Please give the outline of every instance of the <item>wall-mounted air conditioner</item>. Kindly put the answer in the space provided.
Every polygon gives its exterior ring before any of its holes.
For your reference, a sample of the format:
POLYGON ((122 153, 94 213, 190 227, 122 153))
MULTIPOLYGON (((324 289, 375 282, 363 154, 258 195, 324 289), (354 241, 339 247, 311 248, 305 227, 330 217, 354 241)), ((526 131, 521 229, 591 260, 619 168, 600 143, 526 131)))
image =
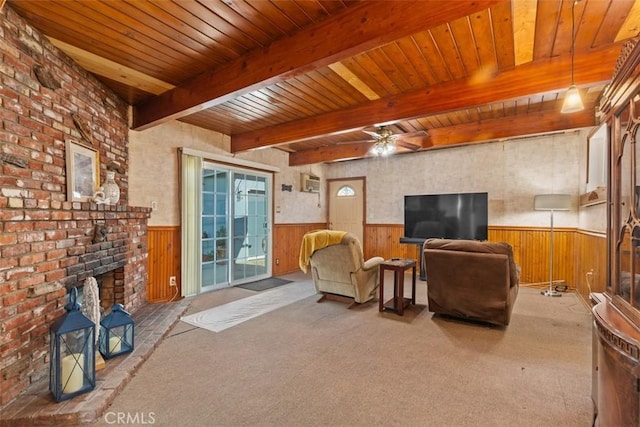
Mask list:
POLYGON ((316 176, 308 174, 302 173, 301 176, 301 192, 320 193, 320 178, 316 176))

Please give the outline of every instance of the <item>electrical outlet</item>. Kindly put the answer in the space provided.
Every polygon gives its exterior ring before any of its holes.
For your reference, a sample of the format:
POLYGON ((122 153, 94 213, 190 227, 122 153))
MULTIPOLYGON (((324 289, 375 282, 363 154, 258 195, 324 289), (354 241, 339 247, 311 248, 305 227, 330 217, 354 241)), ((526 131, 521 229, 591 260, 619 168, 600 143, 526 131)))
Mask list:
POLYGON ((169 279, 169 284, 172 288, 173 287, 177 286, 176 279, 176 277, 175 276, 171 276, 169 279))
POLYGON ((281 264, 280 263, 280 259, 278 258, 276 258, 275 263, 277 265, 281 264))

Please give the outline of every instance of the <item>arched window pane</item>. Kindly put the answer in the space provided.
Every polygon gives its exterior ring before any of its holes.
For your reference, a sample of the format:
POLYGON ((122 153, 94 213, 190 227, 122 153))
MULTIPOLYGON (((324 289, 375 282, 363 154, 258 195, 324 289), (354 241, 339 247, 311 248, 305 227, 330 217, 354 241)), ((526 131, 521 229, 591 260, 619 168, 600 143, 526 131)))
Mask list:
POLYGON ((351 196, 351 197, 356 195, 354 188, 348 185, 344 185, 339 189, 337 193, 337 197, 347 197, 351 196))

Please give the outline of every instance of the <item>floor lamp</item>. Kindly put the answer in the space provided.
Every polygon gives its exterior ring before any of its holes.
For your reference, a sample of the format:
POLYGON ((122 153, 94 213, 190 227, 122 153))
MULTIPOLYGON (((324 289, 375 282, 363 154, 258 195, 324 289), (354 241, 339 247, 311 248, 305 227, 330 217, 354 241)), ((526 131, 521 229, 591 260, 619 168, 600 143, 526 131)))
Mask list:
POLYGON ((550 245, 549 252, 550 256, 549 263, 549 289, 541 292, 541 294, 545 296, 558 297, 562 295, 561 293, 553 289, 553 232, 554 228, 553 223, 553 219, 554 211, 566 211, 571 209, 571 196, 566 194, 542 194, 534 196, 534 209, 548 211, 550 212, 550 245))

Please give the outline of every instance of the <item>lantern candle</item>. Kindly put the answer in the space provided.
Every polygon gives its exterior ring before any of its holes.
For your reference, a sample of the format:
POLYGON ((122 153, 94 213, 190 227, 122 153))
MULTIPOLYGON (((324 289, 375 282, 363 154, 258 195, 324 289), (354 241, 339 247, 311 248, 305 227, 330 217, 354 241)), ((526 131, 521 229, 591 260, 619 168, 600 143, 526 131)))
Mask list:
POLYGON ((111 309, 111 313, 103 318, 100 323, 99 350, 104 357, 108 359, 113 357, 132 352, 134 347, 134 323, 129 313, 126 312, 121 304, 114 304, 111 309))
POLYGON ((79 390, 83 387, 83 375, 84 355, 80 353, 73 353, 75 354, 70 354, 61 359, 61 376, 63 389, 63 393, 72 393, 79 390))
POLYGON ((116 336, 117 337, 111 337, 109 340, 109 351, 111 354, 115 354, 120 352, 121 350, 121 338, 116 336))
POLYGON ((60 402, 94 389, 96 384, 95 373, 95 323, 82 314, 80 310, 80 305, 77 300, 77 288, 73 287, 69 293, 68 302, 64 307, 67 313, 54 321, 50 328, 49 390, 53 395, 56 402, 60 402))

